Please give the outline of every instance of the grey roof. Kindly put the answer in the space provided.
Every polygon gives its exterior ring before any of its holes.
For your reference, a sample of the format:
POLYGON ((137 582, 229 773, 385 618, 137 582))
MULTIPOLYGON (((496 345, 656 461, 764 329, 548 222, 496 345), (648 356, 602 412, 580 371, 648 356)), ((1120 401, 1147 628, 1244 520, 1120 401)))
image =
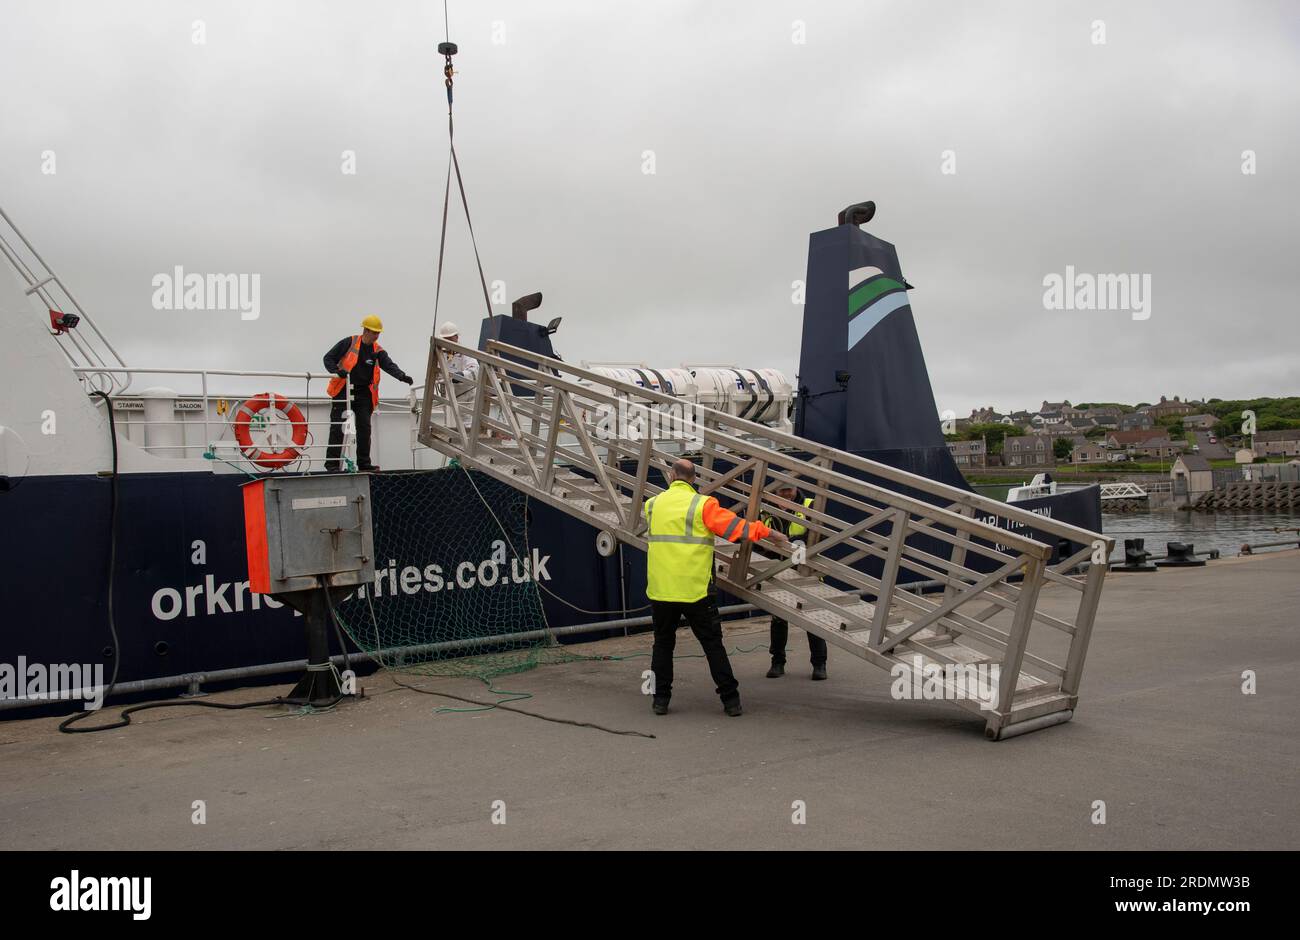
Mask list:
POLYGON ((1184 454, 1178 458, 1188 470, 1193 472, 1208 471, 1212 469, 1209 463, 1205 457, 1195 454, 1184 454))

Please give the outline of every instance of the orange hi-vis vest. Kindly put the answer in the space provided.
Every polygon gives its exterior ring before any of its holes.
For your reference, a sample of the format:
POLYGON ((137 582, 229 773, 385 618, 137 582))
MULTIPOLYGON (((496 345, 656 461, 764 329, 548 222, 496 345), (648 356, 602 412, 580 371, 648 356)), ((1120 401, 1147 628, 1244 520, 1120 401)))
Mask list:
MULTIPOLYGON (((339 363, 339 370, 350 373, 358 363, 362 337, 354 334, 349 350, 341 359, 339 363)), ((383 351, 377 340, 373 346, 376 356, 376 360, 369 388, 371 393, 372 407, 377 408, 379 397, 378 387, 381 375, 381 371, 378 361, 378 354, 383 351)), ((348 379, 336 376, 327 384, 327 395, 332 399, 343 391, 348 379)))

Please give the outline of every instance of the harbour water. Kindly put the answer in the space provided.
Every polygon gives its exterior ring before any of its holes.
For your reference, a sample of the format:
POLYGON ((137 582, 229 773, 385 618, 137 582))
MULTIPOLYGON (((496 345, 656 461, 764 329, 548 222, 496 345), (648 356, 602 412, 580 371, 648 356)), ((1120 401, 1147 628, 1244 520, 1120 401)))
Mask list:
POLYGON ((1164 555, 1166 542, 1179 541, 1193 544, 1198 552, 1217 548, 1225 557, 1238 555, 1242 545, 1281 541, 1294 535, 1300 547, 1300 516, 1281 513, 1209 513, 1166 511, 1138 513, 1103 514, 1103 531, 1116 539, 1115 559, 1123 556, 1123 540, 1127 538, 1146 538, 1145 549, 1155 555, 1164 555), (1289 532, 1274 532, 1275 528, 1291 529, 1289 532))
MULTIPOLYGON (((1271 512, 1243 513, 1207 513, 1172 511, 1155 512, 1103 513, 1103 533, 1116 538, 1116 549, 1111 558, 1121 559, 1123 555, 1123 540, 1127 538, 1146 538, 1145 549, 1155 555, 1164 555, 1167 542, 1178 541, 1193 544, 1197 552, 1218 549, 1223 556, 1238 556, 1242 545, 1280 541, 1291 536, 1300 525, 1300 515, 1271 512), (1285 528, 1293 531, 1280 533, 1274 528, 1285 528)), ((1006 485, 974 486, 981 495, 1004 500, 1009 489, 1006 485)), ((1300 547, 1300 534, 1296 544, 1300 547)))

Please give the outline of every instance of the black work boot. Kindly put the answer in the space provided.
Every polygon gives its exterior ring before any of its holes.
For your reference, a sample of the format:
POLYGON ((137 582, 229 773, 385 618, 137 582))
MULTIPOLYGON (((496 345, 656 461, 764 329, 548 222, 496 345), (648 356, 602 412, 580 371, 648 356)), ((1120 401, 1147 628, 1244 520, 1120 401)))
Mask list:
POLYGON ((730 717, 737 717, 742 715, 743 712, 740 701, 738 698, 730 702, 723 702, 725 713, 730 717))
POLYGON ((779 663, 774 661, 766 674, 766 678, 778 678, 784 676, 784 663, 779 663))
POLYGON ((814 680, 824 680, 828 679, 826 665, 822 663, 813 665, 811 678, 814 680))
POLYGON ((665 697, 654 697, 652 700, 652 709, 655 715, 667 715, 669 703, 669 698, 665 697))

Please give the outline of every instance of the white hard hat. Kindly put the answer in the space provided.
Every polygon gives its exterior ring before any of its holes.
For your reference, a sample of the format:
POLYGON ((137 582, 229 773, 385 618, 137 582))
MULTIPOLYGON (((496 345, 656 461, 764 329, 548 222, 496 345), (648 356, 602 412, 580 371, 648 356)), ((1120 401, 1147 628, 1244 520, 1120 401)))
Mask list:
POLYGON ((459 330, 455 323, 449 322, 444 322, 437 328, 437 337, 441 339, 448 339, 451 337, 459 335, 459 330))

